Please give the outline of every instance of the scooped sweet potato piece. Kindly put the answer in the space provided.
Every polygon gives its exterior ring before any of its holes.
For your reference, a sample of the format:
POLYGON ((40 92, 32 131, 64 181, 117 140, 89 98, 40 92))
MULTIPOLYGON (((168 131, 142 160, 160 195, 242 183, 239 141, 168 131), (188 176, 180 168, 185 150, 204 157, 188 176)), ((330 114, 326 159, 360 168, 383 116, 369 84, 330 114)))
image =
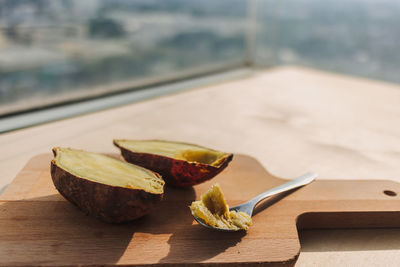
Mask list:
POLYGON ((107 222, 116 223, 134 220, 146 214, 162 199, 164 190, 164 182, 159 175, 147 169, 100 154, 87 152, 68 148, 62 148, 58 147, 53 149, 54 158, 51 162, 51 174, 53 182, 57 190, 69 201, 79 207, 82 211, 107 222))
POLYGON ((190 209, 193 215, 194 216, 201 219, 205 224, 222 229, 231 230, 240 230, 238 229, 248 230, 252 223, 251 217, 247 214, 243 212, 238 212, 229 210, 229 206, 227 205, 226 201, 219 184, 214 184, 210 190, 201 196, 201 200, 192 202, 190 209))
POLYGON ((186 187, 196 185, 212 178, 223 170, 233 158, 233 154, 221 152, 196 145, 184 143, 155 140, 114 140, 114 144, 121 150, 122 155, 126 161, 144 167, 160 174, 165 181, 169 185, 180 187, 186 187))

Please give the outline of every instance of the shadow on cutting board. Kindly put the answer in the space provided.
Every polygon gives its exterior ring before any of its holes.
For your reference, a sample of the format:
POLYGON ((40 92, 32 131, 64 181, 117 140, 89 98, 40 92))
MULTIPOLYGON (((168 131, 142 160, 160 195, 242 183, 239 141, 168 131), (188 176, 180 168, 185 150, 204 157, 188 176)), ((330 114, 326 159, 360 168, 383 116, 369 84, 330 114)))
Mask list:
POLYGON ((177 231, 173 233, 168 241, 170 248, 169 254, 158 262, 163 263, 197 263, 212 258, 228 249, 228 248, 233 247, 240 242, 242 238, 246 233, 242 231, 231 233, 219 232, 208 229, 200 225, 191 225, 193 217, 189 220, 188 218, 187 224, 190 225, 190 230, 186 231, 177 231))
POLYGON ((67 201, 53 201, 59 198, 58 194, 18 201, 0 202, 0 219, 1 223, 0 232, 1 239, 0 248, 0 261, 2 265, 60 265, 89 264, 95 262, 114 263, 118 261, 128 245, 133 235, 132 228, 119 228, 114 225, 108 225, 85 215, 67 201))

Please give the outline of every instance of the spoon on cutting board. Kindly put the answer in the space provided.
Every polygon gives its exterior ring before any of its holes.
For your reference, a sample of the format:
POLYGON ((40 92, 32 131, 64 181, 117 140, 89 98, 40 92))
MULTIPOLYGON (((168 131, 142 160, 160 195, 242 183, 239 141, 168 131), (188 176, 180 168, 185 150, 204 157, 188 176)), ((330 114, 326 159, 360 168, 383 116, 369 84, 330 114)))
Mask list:
MULTIPOLYGON (((283 184, 268 190, 258 195, 250 200, 246 202, 236 206, 229 209, 230 211, 243 212, 247 214, 251 217, 253 213, 255 206, 261 201, 269 197, 301 187, 310 183, 319 175, 315 173, 307 173, 297 178, 292 180, 291 180, 283 184)), ((233 232, 243 230, 241 229, 224 229, 208 225, 200 218, 194 216, 195 220, 201 225, 208 228, 213 229, 220 231, 227 232, 233 232)))

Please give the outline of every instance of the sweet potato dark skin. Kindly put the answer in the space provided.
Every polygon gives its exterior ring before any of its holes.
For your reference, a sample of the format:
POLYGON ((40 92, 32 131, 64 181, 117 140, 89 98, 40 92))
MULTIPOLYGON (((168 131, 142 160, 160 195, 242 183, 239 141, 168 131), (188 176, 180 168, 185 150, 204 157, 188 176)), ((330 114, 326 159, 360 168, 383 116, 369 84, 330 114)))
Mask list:
POLYGON ((53 182, 57 190, 68 200, 84 212, 103 221, 110 223, 120 223, 134 220, 148 213, 158 202, 162 200, 163 194, 154 194, 141 190, 107 185, 91 181, 77 177, 59 167, 53 160, 51 163, 51 174, 53 182))
POLYGON ((179 160, 163 156, 145 153, 136 153, 119 146, 115 141, 114 143, 121 151, 122 156, 126 161, 153 171, 160 174, 165 181, 167 185, 178 187, 189 187, 206 181, 212 178, 226 168, 228 164, 233 158, 233 154, 228 155, 220 166, 216 167, 200 163, 190 163, 183 160, 179 160))

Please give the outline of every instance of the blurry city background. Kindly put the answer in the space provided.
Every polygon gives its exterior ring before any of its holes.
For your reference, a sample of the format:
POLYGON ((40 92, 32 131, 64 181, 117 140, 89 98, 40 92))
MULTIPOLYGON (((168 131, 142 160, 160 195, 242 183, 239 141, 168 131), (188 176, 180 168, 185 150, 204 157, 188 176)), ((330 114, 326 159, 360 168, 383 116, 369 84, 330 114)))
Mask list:
POLYGON ((207 0, 0 0, 0 116, 52 104, 105 94, 119 89, 128 89, 140 81, 151 80, 156 82, 161 77, 196 70, 200 72, 244 65, 250 62, 262 67, 266 67, 284 64, 292 64, 400 83, 400 52, 400 1, 390 0, 207 0))

